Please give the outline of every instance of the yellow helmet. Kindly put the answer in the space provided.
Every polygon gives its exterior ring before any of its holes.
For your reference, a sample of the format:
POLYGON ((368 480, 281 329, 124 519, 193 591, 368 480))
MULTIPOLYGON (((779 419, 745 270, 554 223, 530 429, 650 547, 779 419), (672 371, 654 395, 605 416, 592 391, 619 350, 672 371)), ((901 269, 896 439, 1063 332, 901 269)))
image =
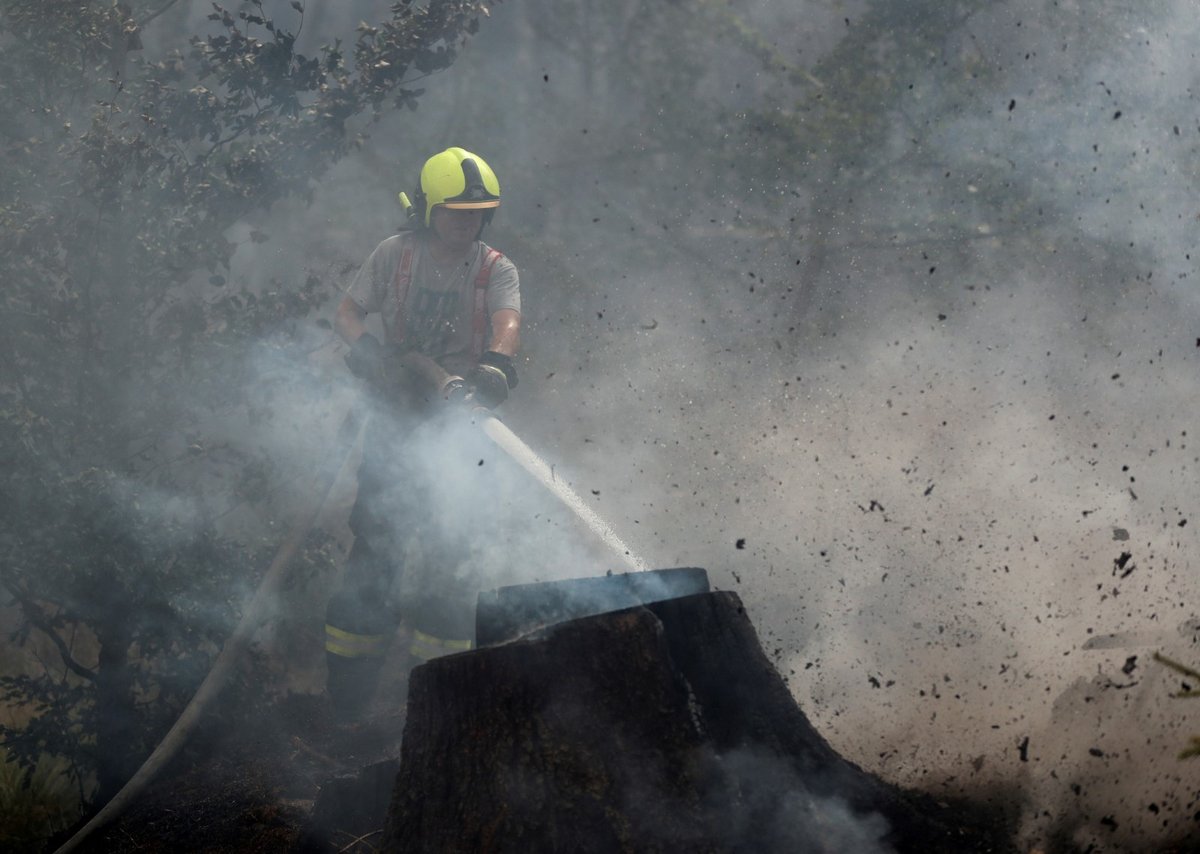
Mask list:
MULTIPOLYGON (((496 175, 482 158, 461 148, 451 147, 429 158, 421 170, 418 188, 414 195, 414 203, 410 203, 404 193, 400 193, 400 199, 411 218, 417 219, 427 228, 430 224, 432 210, 439 205, 451 209, 494 209, 500 205, 500 187, 496 175)), ((493 211, 488 210, 485 216, 485 223, 491 219, 493 211)))

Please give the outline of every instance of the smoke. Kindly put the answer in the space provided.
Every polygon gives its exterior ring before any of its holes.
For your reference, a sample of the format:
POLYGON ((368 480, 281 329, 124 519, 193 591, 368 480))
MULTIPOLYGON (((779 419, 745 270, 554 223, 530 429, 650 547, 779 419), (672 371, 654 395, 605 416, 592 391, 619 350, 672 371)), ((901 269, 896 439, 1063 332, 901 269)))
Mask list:
POLYGON ((853 851, 865 854, 887 854, 893 850, 885 841, 889 830, 886 820, 878 814, 858 814, 840 798, 813 794, 792 768, 778 758, 758 754, 752 750, 738 750, 720 757, 718 763, 727 788, 714 793, 708 808, 725 834, 722 842, 732 850, 744 849, 798 852, 813 854, 853 851))
MULTIPOLYGON (((709 181, 737 184, 739 165, 684 149, 648 93, 654 79, 627 77, 617 43, 599 40, 588 55, 562 49, 578 32, 502 3, 458 66, 430 83, 419 112, 379 126, 362 158, 342 165, 317 187, 314 205, 281 204, 263 224, 272 241, 242 246, 236 269, 261 285, 308 268, 347 276, 399 219, 394 193, 409 186, 424 155, 453 143, 481 152, 502 176, 505 204, 487 238, 519 265, 526 307, 522 378, 504 417, 652 566, 705 566, 717 587, 738 589, 781 672, 816 725, 844 755, 892 781, 942 792, 976 791, 1004 782, 1028 787, 1027 839, 1150 845, 1184 831, 1200 770, 1173 760, 1187 733, 1176 704, 1164 699, 1172 680, 1147 659, 1153 648, 1190 661, 1195 640, 1179 630, 1194 613, 1196 452, 1190 448, 1197 334, 1192 237, 1195 221, 1194 10, 1178 1, 1146 9, 1028 1, 975 5, 930 56, 899 66, 912 78, 878 159, 915 150, 866 187, 813 186, 800 162, 779 164, 775 183, 747 175, 742 196, 709 197, 709 181), (815 231, 833 229, 827 267, 812 280, 799 277, 815 231), (805 220, 822 192, 838 198, 842 217, 830 223, 805 220)), ((484 445, 474 471, 444 458, 445 438, 422 448, 448 538, 485 477, 490 526, 471 557, 484 585, 602 573, 612 562, 548 497, 484 445)), ((334 392, 321 404, 288 384, 272 398, 272 416, 229 432, 303 472, 321 452, 354 392, 342 381, 341 346, 328 339, 301 368, 334 392)), ((877 6, 756 4, 776 49, 810 69, 877 6)), ((732 109, 782 96, 742 53, 705 67, 697 92, 720 93, 732 109)))
MULTIPOLYGON (((843 754, 901 784, 967 793, 1013 781, 1030 786, 1030 839, 1048 835, 1046 812, 1088 825, 1078 836, 1113 840, 1112 822, 1137 834, 1184 832, 1139 817, 1156 815, 1132 793, 1155 790, 1186 803, 1197 788, 1196 769, 1174 761, 1182 711, 1162 698, 1162 676, 1130 680, 1121 672, 1133 650, 1086 648, 1095 636, 1137 630, 1186 660, 1192 641, 1175 633, 1196 602, 1190 501, 1196 478, 1185 402, 1194 395, 1195 298, 1191 288, 1189 174, 1194 151, 1187 34, 1196 26, 1192 11, 1179 3, 1147 13, 1105 7, 1103 31, 1088 28, 1079 9, 1019 2, 977 11, 919 76, 896 124, 897 145, 917 135, 929 166, 886 175, 875 198, 854 197, 859 223, 893 223, 900 239, 869 239, 842 221, 844 244, 817 282, 796 278, 806 245, 731 227, 729 210, 746 199, 712 199, 709 210, 680 211, 663 226, 638 220, 636 177, 573 161, 572 179, 602 175, 595 201, 555 170, 513 180, 515 202, 497 222, 498 234, 563 258, 556 266, 527 250, 528 359, 539 368, 514 402, 513 425, 536 447, 564 455, 617 531, 656 566, 705 565, 717 586, 737 588, 803 707, 843 754), (1107 780, 1092 772, 1097 758, 1065 733, 1133 729, 1162 735, 1109 761, 1107 780), (1068 696, 1094 679, 1111 680, 1112 706, 1084 726, 1068 696), (521 233, 529 195, 543 201, 564 195, 574 201, 547 233, 521 233), (963 226, 970 234, 953 242, 915 238, 937 224, 963 226), (934 97, 952 74, 971 79, 954 104, 934 97), (1061 780, 1085 777, 1084 794, 1060 797, 1061 780), (696 223, 695 238, 676 238, 680 219, 696 223), (1174 768, 1168 782, 1149 767, 1174 768)), ((507 152, 501 137, 490 141, 510 175, 530 162, 556 162, 551 148, 507 152)), ((555 128, 594 128, 585 116, 566 113, 555 128)), ((817 191, 790 175, 801 195, 817 191)), ((1138 674, 1150 671, 1142 646, 1138 674)))

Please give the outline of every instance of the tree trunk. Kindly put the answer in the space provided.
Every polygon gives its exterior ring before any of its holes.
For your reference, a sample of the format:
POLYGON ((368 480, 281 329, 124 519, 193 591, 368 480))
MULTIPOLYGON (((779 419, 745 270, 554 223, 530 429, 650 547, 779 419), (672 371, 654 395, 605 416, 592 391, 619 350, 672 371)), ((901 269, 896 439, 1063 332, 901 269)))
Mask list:
POLYGON ((100 645, 95 682, 95 718, 96 742, 95 751, 98 789, 95 800, 99 804, 105 803, 117 793, 137 768, 135 747, 139 743, 133 699, 132 674, 128 658, 131 641, 128 633, 119 628, 97 636, 100 645))
POLYGON ((567 622, 517 642, 436 660, 413 671, 401 760, 382 850, 412 852, 662 851, 961 852, 1005 850, 991 828, 953 828, 930 800, 902 793, 841 758, 814 730, 763 653, 738 597, 731 593, 705 593, 567 622))

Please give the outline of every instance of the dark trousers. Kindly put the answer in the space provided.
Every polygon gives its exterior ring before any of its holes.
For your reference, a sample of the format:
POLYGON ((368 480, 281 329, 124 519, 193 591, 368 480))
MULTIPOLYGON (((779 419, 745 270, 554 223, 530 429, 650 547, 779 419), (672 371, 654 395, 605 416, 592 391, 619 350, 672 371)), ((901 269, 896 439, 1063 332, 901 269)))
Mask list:
POLYGON ((461 418, 445 426, 436 419, 397 419, 377 416, 368 427, 358 477, 358 492, 349 522, 355 538, 340 584, 328 601, 325 630, 328 690, 338 716, 349 721, 363 716, 378 682, 385 656, 402 621, 411 631, 411 642, 402 666, 408 667, 439 656, 472 648, 474 640, 474 605, 480 583, 471 570, 470 536, 475 529, 473 508, 482 502, 483 473, 473 471, 483 438, 461 418))

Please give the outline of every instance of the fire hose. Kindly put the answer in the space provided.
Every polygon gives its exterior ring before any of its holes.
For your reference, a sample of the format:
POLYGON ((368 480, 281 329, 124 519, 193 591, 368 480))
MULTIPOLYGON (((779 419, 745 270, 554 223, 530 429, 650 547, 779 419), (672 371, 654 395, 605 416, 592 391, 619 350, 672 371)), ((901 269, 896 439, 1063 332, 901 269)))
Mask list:
MULTIPOLYGON (((349 460, 361 428, 356 411, 350 411, 338 432, 337 448, 314 479, 314 493, 321 499, 298 519, 276 553, 257 590, 203 682, 167 734, 124 786, 80 829, 54 852, 60 854, 74 851, 84 840, 122 814, 184 745, 225 685, 234 667, 267 614, 269 601, 282 585, 286 569, 320 515, 341 471, 349 460)), ((647 566, 567 484, 555 477, 551 467, 491 413, 482 407, 473 407, 471 415, 491 441, 529 473, 571 511, 634 571, 646 571, 647 566)), ((413 352, 403 357, 405 367, 419 374, 445 394, 462 381, 428 358, 413 352)))
POLYGON ((487 414, 480 421, 482 432, 573 512, 631 569, 638 572, 647 570, 647 566, 578 495, 567 484, 556 478, 549 465, 539 457, 505 425, 494 416, 487 414))

